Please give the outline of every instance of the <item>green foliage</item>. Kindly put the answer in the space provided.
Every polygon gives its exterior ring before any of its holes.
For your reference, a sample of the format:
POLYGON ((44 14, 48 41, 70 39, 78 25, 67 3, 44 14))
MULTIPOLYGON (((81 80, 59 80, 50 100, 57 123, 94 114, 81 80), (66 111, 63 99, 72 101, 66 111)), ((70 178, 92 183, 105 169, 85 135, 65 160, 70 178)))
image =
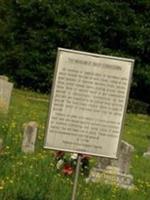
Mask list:
POLYGON ((138 100, 133 99, 129 99, 128 106, 127 112, 128 111, 130 113, 135 113, 138 114, 136 113, 146 114, 150 114, 150 107, 148 103, 142 102, 138 100))
MULTIPOLYGON (((45 125, 48 109, 48 102, 42 101, 37 101, 37 99, 47 100, 48 96, 21 90, 14 90, 8 116, 0 115, 0 138, 3 138, 4 142, 4 146, 2 151, 0 151, 0 200, 66 200, 71 199, 71 195, 74 177, 73 176, 69 177, 63 175, 56 170, 54 159, 52 151, 43 149, 44 138, 45 134, 45 125), (35 154, 25 154, 21 152, 21 144, 23 136, 23 131, 22 127, 23 123, 33 120, 37 121, 39 125, 38 133, 36 143, 35 154)), ((150 192, 150 175, 149 171, 150 167, 150 160, 143 157, 143 153, 146 151, 149 144, 150 117, 146 115, 142 115, 128 114, 125 123, 125 127, 123 135, 124 139, 135 147, 135 150, 131 165, 131 171, 134 176, 134 182, 135 188, 130 191, 122 189, 115 185, 114 186, 106 185, 102 183, 86 183, 84 177, 80 174, 79 179, 77 197, 78 200, 148 200, 150 192)), ((90 165, 93 166, 96 162, 95 156, 90 159, 90 165)))
POLYGON ((0 52, 0 74, 5 74, 11 77, 17 85, 18 87, 22 86, 45 92, 50 88, 53 75, 53 70, 57 51, 57 47, 61 47, 92 52, 125 57, 130 57, 136 59, 134 75, 134 79, 132 87, 131 96, 150 103, 150 98, 144 93, 150 93, 150 72, 149 68, 150 56, 150 4, 149 0, 128 0, 124 1, 120 0, 82 0, 84 1, 78 0, 59 0, 55 1, 49 0, 1 0, 0 13, 0 52))

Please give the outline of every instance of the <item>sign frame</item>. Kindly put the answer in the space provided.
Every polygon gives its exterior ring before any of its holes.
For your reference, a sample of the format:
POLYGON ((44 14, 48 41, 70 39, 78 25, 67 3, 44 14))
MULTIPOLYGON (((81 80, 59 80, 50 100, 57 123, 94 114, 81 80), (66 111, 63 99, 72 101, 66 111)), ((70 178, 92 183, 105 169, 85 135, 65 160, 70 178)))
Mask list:
POLYGON ((80 154, 86 154, 100 157, 111 158, 117 159, 119 152, 119 148, 121 141, 121 137, 123 130, 125 118, 129 96, 131 84, 133 71, 134 63, 134 59, 130 59, 121 57, 109 56, 100 54, 84 52, 85 51, 80 51, 68 49, 62 48, 58 48, 56 61, 54 75, 52 86, 52 88, 49 103, 48 116, 46 126, 46 132, 45 136, 44 147, 45 149, 58 150, 62 151, 75 153, 80 154), (61 148, 50 147, 46 145, 46 143, 48 132, 49 123, 51 115, 52 105, 54 97, 54 93, 56 82, 56 78, 58 70, 59 60, 61 53, 61 52, 65 52, 77 54, 84 55, 94 56, 94 57, 111 59, 121 61, 130 62, 131 64, 130 72, 128 81, 127 86, 127 90, 125 98, 125 102, 123 110, 123 115, 121 123, 120 133, 119 136, 117 149, 116 154, 117 155, 113 157, 101 154, 85 152, 82 151, 72 150, 65 148, 61 148))

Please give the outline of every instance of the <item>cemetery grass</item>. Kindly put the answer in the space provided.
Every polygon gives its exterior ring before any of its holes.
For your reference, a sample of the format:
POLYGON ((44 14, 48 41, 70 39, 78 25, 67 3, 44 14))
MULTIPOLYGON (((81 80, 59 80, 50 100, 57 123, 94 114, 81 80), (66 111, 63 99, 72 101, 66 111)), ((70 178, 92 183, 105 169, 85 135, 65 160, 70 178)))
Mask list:
MULTIPOLYGON (((32 92, 19 90, 14 89, 13 93, 9 113, 8 115, 0 114, 0 136, 3 140, 4 145, 0 153, 0 199, 5 200, 67 200, 71 199, 72 188, 74 176, 65 176, 60 172, 56 170, 54 156, 53 157, 54 152, 43 148, 44 143, 45 127, 48 111, 48 96, 32 92), (36 144, 35 154, 25 154, 21 152, 21 146, 23 133, 22 126, 24 123, 31 121, 37 121, 39 125, 39 129, 36 144)), ((124 130, 123 133, 123 139, 124 139, 135 147, 135 151, 132 160, 131 174, 134 176, 134 189, 129 191, 124 189, 120 189, 117 185, 106 185, 102 183, 86 183, 84 175, 81 174, 79 179, 77 195, 77 200, 150 200, 150 159, 143 158, 143 154, 147 149, 150 144, 150 116, 137 114, 128 113, 126 117, 124 130)), ((94 165, 97 160, 93 157, 90 161, 90 168, 94 165)))

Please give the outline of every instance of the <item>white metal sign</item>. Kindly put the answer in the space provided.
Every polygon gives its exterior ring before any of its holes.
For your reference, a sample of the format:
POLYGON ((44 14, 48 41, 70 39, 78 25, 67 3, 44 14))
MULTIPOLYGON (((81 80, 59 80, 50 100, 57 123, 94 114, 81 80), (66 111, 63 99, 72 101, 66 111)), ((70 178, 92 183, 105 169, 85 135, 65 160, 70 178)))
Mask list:
POLYGON ((54 80, 50 104, 49 117, 47 126, 47 130, 45 142, 45 148, 46 148, 93 155, 114 158, 118 157, 117 156, 118 147, 127 104, 131 79, 133 68, 134 60, 116 57, 107 56, 59 48, 58 51, 54 80))

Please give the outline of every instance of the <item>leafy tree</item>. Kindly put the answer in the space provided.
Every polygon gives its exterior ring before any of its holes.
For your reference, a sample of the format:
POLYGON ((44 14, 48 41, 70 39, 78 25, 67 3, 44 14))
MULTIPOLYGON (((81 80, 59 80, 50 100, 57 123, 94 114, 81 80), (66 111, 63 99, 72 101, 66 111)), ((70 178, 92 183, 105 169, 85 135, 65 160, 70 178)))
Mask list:
POLYGON ((55 1, 51 0, 0 0, 0 51, 0 73, 9 75, 16 83, 17 86, 22 86, 45 92, 50 88, 57 49, 57 47, 61 47, 92 52, 125 57, 130 57, 136 59, 134 74, 134 79, 132 87, 131 96, 146 101, 150 103, 150 99, 145 93, 149 92, 150 76, 149 64, 150 58, 150 4, 149 0, 106 0, 75 0, 59 0, 55 1))

